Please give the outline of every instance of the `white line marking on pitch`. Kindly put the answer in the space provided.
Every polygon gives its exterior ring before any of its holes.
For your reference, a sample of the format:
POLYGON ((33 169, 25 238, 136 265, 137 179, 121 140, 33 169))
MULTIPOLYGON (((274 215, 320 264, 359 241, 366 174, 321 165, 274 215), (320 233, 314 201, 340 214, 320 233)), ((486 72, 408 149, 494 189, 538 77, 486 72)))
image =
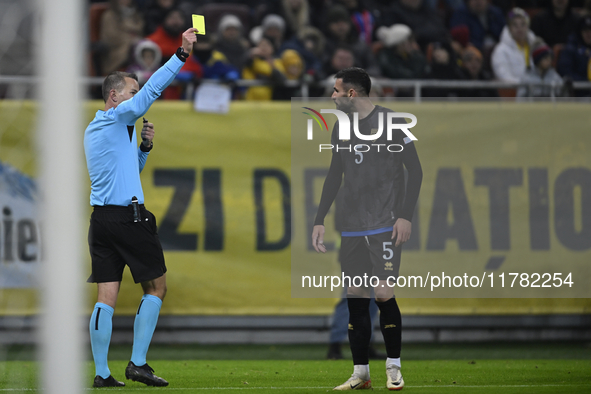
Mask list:
MULTIPOLYGON (((452 387, 459 388, 524 388, 547 387, 587 387, 590 385, 582 384, 563 384, 565 385, 555 384, 525 385, 469 385, 453 384, 451 385, 408 385, 405 387, 418 388, 448 388, 452 387)), ((332 389, 334 386, 300 387, 291 387, 287 386, 279 387, 256 387, 203 387, 181 388, 169 387, 165 390, 175 390, 179 391, 186 390, 267 390, 300 389, 332 389)), ((153 390, 153 387, 132 387, 128 386, 125 388, 101 388, 95 390, 106 391, 115 391, 128 390, 131 388, 134 390, 153 390)), ((39 391, 42 389, 32 388, 5 388, 0 390, 0 392, 21 391, 39 391)), ((96 389, 90 388, 83 388, 87 391, 96 389)))

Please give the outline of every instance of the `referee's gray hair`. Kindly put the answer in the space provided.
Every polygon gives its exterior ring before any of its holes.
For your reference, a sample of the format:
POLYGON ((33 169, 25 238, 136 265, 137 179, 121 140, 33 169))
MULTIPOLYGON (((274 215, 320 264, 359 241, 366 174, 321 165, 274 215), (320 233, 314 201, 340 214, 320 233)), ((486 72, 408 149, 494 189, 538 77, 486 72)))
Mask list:
POLYGON ((125 87, 125 78, 131 78, 138 81, 138 77, 136 74, 132 73, 118 71, 114 71, 107 75, 102 85, 102 94, 105 104, 111 90, 114 89, 119 92, 125 87))

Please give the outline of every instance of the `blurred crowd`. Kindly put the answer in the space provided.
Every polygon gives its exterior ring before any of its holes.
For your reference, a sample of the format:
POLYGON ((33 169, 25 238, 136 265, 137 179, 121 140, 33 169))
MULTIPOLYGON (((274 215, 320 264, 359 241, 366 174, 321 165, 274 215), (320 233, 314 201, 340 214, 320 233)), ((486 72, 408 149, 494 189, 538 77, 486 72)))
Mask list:
MULTIPOLYGON (((217 79, 232 85, 238 79, 267 81, 268 85, 233 89, 234 98, 253 100, 286 100, 301 95, 299 84, 285 85, 285 81, 305 81, 310 84, 309 96, 328 96, 332 89, 322 82, 331 81, 335 73, 347 67, 362 67, 374 78, 482 81, 493 80, 524 84, 517 91, 517 96, 573 96, 572 81, 591 81, 591 0, 248 0, 231 2, 204 0, 111 0, 107 3, 92 2, 91 11, 97 15, 91 49, 92 74, 102 76, 116 70, 134 71, 142 83, 177 50, 182 32, 191 24, 191 14, 203 14, 206 20, 207 34, 199 36, 189 59, 177 77, 180 82, 198 82, 203 79, 217 79)), ((458 89, 450 88, 428 88, 421 93, 427 97, 489 97, 498 95, 498 90, 485 88, 458 89)), ((382 88, 377 83, 372 94, 378 96, 410 96, 413 90, 382 88)), ((187 98, 186 83, 180 83, 167 89, 162 98, 169 99, 187 98)))

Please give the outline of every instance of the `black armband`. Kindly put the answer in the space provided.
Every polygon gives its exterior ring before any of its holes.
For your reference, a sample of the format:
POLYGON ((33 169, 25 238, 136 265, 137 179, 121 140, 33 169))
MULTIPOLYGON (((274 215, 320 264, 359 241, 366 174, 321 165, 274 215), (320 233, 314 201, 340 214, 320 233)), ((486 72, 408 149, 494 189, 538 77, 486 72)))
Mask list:
POLYGON ((142 142, 140 145, 140 150, 143 152, 150 152, 152 150, 153 146, 153 142, 151 142, 149 147, 146 147, 142 142))
POLYGON ((183 63, 184 61, 185 63, 189 56, 189 53, 186 53, 181 45, 177 50, 176 53, 176 55, 183 63))

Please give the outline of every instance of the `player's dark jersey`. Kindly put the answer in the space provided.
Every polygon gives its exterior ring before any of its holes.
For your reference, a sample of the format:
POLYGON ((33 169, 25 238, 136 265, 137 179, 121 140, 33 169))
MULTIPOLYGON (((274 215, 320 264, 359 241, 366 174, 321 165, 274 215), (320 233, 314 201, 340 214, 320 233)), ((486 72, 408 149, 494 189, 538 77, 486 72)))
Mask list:
MULTIPOLYGON (((324 187, 315 224, 323 224, 324 218, 338 191, 342 181, 341 197, 338 211, 340 228, 344 232, 363 232, 391 227, 399 217, 411 220, 418 195, 422 178, 422 171, 413 142, 399 129, 393 129, 391 139, 387 139, 387 114, 395 111, 376 105, 374 109, 365 119, 359 120, 359 133, 365 135, 377 134, 380 123, 379 118, 382 117, 382 132, 378 139, 372 140, 363 140, 355 135, 353 119, 351 115, 351 139, 347 141, 338 139, 338 127, 333 128, 331 140, 334 147, 331 165, 324 187), (404 166, 409 170, 408 194, 405 189, 404 166)), ((394 118, 393 123, 405 123, 404 118, 394 118)))
MULTIPOLYGON (((338 127, 334 126, 331 139, 334 147, 333 153, 340 156, 344 175, 342 197, 342 231, 359 231, 372 230, 392 226, 398 217, 397 213, 401 210, 405 194, 404 171, 401 152, 407 144, 404 140, 406 136, 400 129, 393 130, 392 139, 388 141, 386 132, 387 114, 392 110, 379 106, 375 106, 374 110, 364 119, 359 120, 359 132, 364 135, 376 134, 379 127, 379 117, 382 116, 382 135, 375 140, 366 141, 358 138, 353 130, 353 117, 350 115, 351 125, 351 141, 338 140, 338 127)), ((407 137, 407 142, 412 143, 407 137)))

